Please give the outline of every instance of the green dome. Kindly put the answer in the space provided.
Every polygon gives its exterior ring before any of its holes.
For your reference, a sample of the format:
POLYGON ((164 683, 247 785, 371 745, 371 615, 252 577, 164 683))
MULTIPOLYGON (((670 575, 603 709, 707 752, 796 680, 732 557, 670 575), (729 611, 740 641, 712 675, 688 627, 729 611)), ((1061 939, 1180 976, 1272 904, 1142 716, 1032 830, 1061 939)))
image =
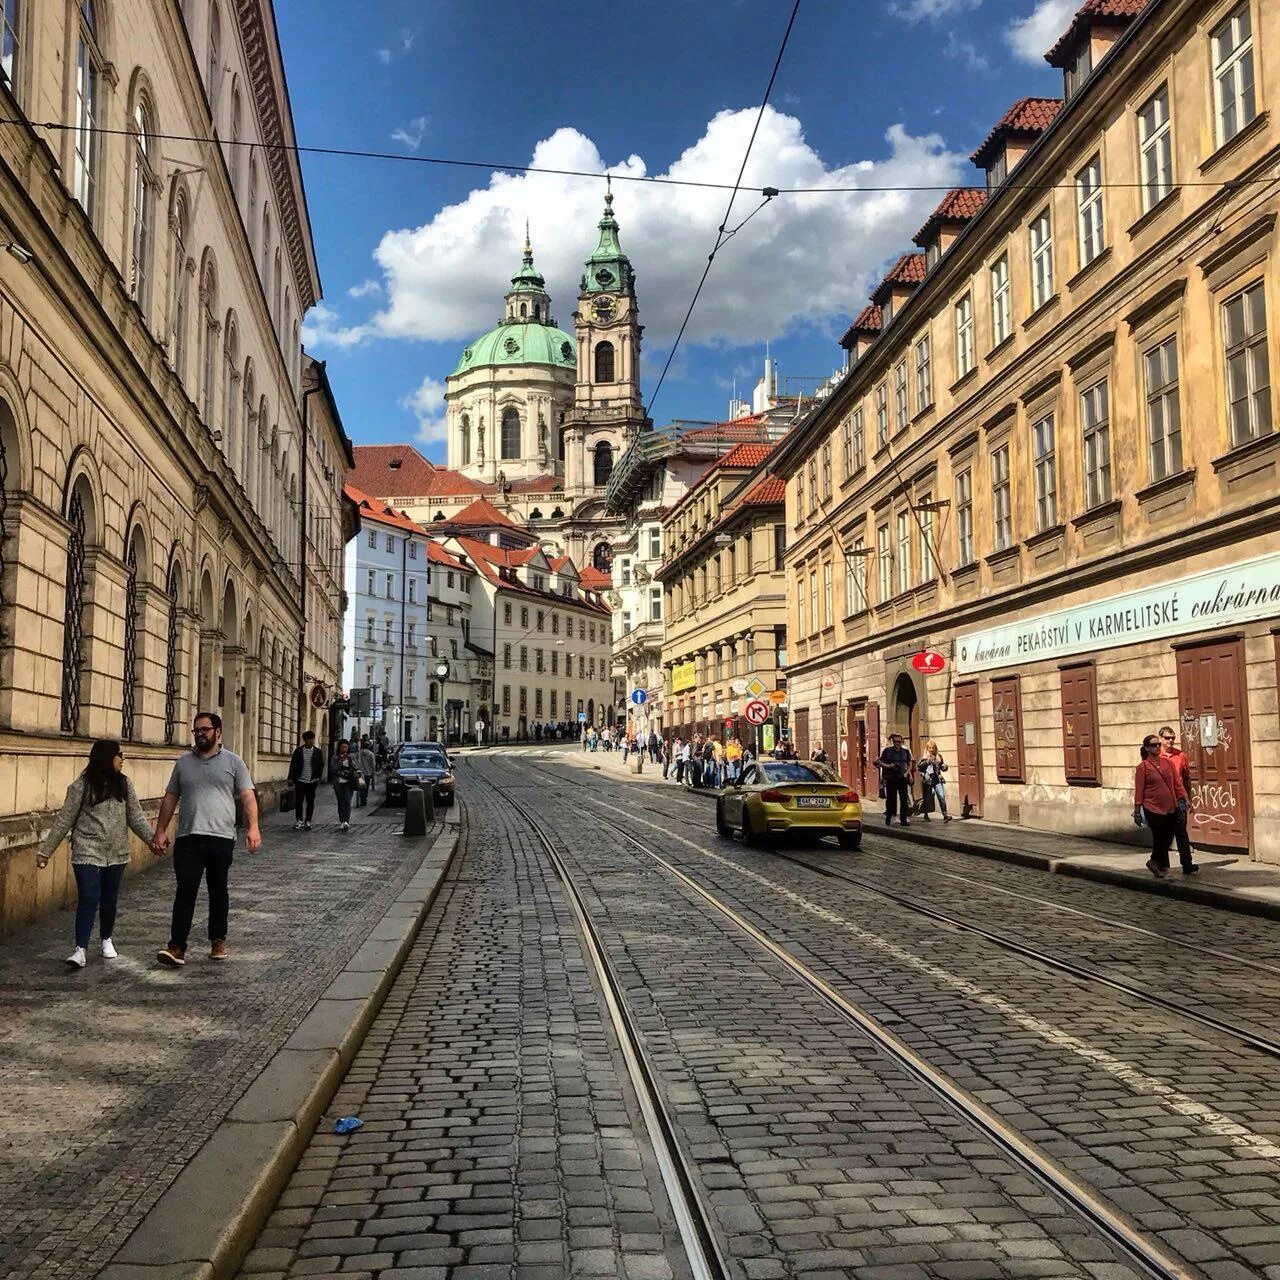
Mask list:
POLYGON ((560 329, 534 321, 524 322, 505 322, 477 338, 465 348, 452 375, 457 375, 479 367, 492 366, 524 366, 537 365, 576 370, 576 350, 573 339, 560 329))

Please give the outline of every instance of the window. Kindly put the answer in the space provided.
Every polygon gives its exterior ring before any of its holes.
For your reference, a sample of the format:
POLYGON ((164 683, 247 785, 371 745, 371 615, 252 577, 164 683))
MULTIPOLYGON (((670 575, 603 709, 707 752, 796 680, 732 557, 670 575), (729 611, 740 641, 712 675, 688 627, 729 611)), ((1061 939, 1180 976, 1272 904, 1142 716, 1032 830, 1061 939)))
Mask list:
POLYGON ((811 514, 816 512, 818 503, 817 474, 816 458, 810 457, 808 461, 807 474, 809 507, 811 514))
POLYGON ((528 663, 528 649, 526 645, 521 645, 519 655, 520 670, 525 671, 529 670, 528 663))
POLYGON ((830 626, 834 621, 833 598, 833 575, 831 562, 826 562, 823 567, 823 626, 830 626))
POLYGON ((154 209, 156 178, 152 161, 153 131, 147 99, 140 95, 135 109, 133 144, 134 155, 133 222, 129 286, 131 295, 145 314, 149 300, 149 290, 154 238, 154 209))
POLYGON ((631 563, 629 559, 624 558, 620 561, 621 579, 621 586, 631 586, 631 563))
POLYGON ((1060 671, 1065 774, 1068 782, 1099 782, 1096 681, 1095 667, 1091 664, 1065 668, 1060 671))
POLYGON ((543 713, 543 689, 535 689, 535 704, 534 713, 536 718, 541 720, 543 713))
POLYGON ((663 621, 663 590, 661 586, 650 587, 649 597, 650 607, 649 613, 650 621, 657 622, 663 621))
POLYGON ((1154 483, 1182 470, 1177 344, 1176 338, 1172 336, 1144 354, 1150 478, 1154 483))
POLYGON ((853 424, 853 448, 855 469, 860 470, 865 466, 865 438, 863 416, 863 411, 859 409, 854 413, 853 424))
POLYGON ((887 388, 886 384, 881 384, 876 390, 876 408, 877 442, 878 449, 887 446, 889 436, 888 425, 887 394, 887 388))
POLYGON ((394 599, 394 575, 388 572, 385 576, 385 593, 387 599, 394 599))
POLYGON ((1105 248, 1100 155, 1095 155, 1076 175, 1076 188, 1080 261, 1082 267, 1093 261, 1105 248))
POLYGON ((1109 439, 1108 383, 1105 379, 1081 394, 1081 417, 1083 430, 1086 510, 1111 501, 1111 465, 1109 439))
POLYGON ((774 547, 773 568, 775 572, 783 571, 786 546, 786 525, 775 525, 773 530, 774 538, 774 547))
POLYGON ((888 327, 893 317, 894 311, 894 298, 890 294, 881 305, 881 325, 882 331, 888 327))
POLYGON ((536 630, 542 633, 545 629, 545 612, 539 608, 536 613, 536 630))
POLYGON ((368 546, 372 549, 376 549, 377 545, 377 535, 376 531, 370 531, 368 535, 368 546))
POLYGON ((18 83, 18 77, 21 71, 21 31, 23 0, 4 0, 0 34, 0 66, 11 94, 21 101, 20 87, 18 83))
POLYGON ((1213 59, 1217 141, 1220 146, 1231 140, 1256 116, 1256 110, 1250 8, 1247 0, 1214 31, 1211 38, 1213 59))
POLYGON ((1168 196, 1172 189, 1172 145, 1168 90, 1167 85, 1161 87, 1141 108, 1138 119, 1141 179, 1143 186, 1143 212, 1152 208, 1168 196))
POLYGON ((506 459, 514 459, 520 457, 520 444, 521 426, 518 411, 512 407, 508 407, 503 411, 501 423, 501 458, 506 459))
POLYGON ((503 685, 502 690, 502 714, 508 716, 511 714, 511 689, 509 685, 503 685))
POLYGON ((831 474, 831 444, 827 442, 821 448, 822 496, 824 502, 831 498, 832 479, 831 474))
POLYGON ((660 526, 652 526, 649 531, 649 549, 648 554, 649 558, 655 560, 660 559, 662 552, 662 532, 660 526))
POLYGON ((933 401, 932 387, 931 336, 927 333, 922 335, 915 345, 917 396, 917 405, 918 411, 926 409, 933 401))
POLYGON ((529 611, 527 607, 521 607, 520 614, 520 624, 521 628, 527 630, 529 626, 529 611))
POLYGON ((594 446, 593 457, 593 483, 598 488, 602 488, 607 485, 611 476, 613 464, 613 455, 609 444, 605 441, 600 441, 594 446))
POLYGON ((188 288, 187 256, 186 245, 188 225, 187 205, 184 192, 180 191, 175 195, 172 218, 173 236, 172 289, 170 312, 170 353, 174 369, 180 378, 185 378, 186 369, 185 360, 187 338, 188 288))
POLYGON ((1232 446, 1238 445, 1267 434, 1272 430, 1264 289, 1262 280, 1226 301, 1223 308, 1228 414, 1232 446))
POLYGON ((802 570, 798 570, 796 575, 797 585, 796 593, 798 617, 798 633, 802 638, 808 634, 808 630, 804 574, 802 570))
POLYGON ((100 85, 103 60, 98 43, 98 34, 93 0, 82 0, 79 15, 75 75, 73 183, 73 194, 91 220, 95 220, 95 211, 100 154, 99 128, 100 100, 100 85))
POLYGON ((375 620, 373 615, 368 615, 366 622, 366 643, 371 644, 375 643, 375 620))
POLYGON ((395 541, 393 536, 388 532, 385 536, 386 551, 393 552, 395 548, 395 541))
POLYGON ((552 635, 560 635, 560 615, 557 613, 552 613, 552 635))
POLYGON ((911 584, 910 577, 911 558, 910 553, 910 513, 904 510, 898 513, 896 519, 896 531, 897 591, 902 592, 908 590, 911 584))
POLYGON ((213 4, 210 9, 208 47, 207 88, 211 114, 216 132, 221 78, 220 53, 220 15, 217 5, 213 4))
POLYGON ((932 540, 932 523, 931 494, 925 494, 920 498, 916 509, 917 515, 919 546, 919 581, 924 584, 933 578, 935 562, 932 540))
POLYGON ((595 376, 594 381, 598 383, 609 383, 615 381, 615 354, 613 344, 608 341, 602 341, 597 344, 594 351, 595 369, 595 376))
POLYGON ((504 625, 510 626, 512 622, 512 605, 508 602, 504 602, 503 609, 503 621, 504 625))
POLYGON ((407 626, 407 631, 406 642, 409 647, 417 647, 416 626, 416 621, 408 621, 407 626))
POLYGON ((1053 297, 1054 285, 1053 250, 1050 213, 1047 207, 1032 223, 1030 229, 1030 241, 1033 295, 1033 310, 1037 310, 1053 297))
POLYGON ((965 470, 956 476, 956 564, 973 564, 973 471, 965 470))
POLYGON ((1011 292, 1008 259, 1007 255, 1002 255, 990 268, 990 276, 993 346, 999 346, 1008 339, 1012 331, 1011 318, 1011 292))
POLYGON ((883 603, 892 597, 891 559, 889 551, 889 531, 887 523, 878 527, 877 534, 878 582, 879 603, 883 603))
POLYGON ((1050 414, 1034 424, 1032 431, 1033 437, 1033 461, 1036 501, 1037 531, 1044 531, 1057 523, 1056 498, 1056 464, 1054 415, 1050 414))
POLYGON ((373 596, 376 592, 376 575, 374 570, 371 569, 367 571, 367 582, 366 593, 373 596))
POLYGON ((866 609, 867 605, 866 578, 866 550, 864 538, 859 537, 854 540, 852 551, 846 562, 846 580, 845 584, 846 602, 846 609, 850 614, 866 609))
POLYGON ((558 649, 551 649, 551 673, 559 675, 559 658, 560 654, 558 649))
MULTIPOLYGON (((410 539, 407 544, 407 558, 410 560, 417 560, 418 544, 410 539)), ((450 571, 449 578, 450 580, 448 585, 452 588, 452 574, 450 571)))
POLYGON ((1066 99, 1070 100, 1078 91, 1092 70, 1092 52, 1090 39, 1087 31, 1074 55, 1066 66, 1064 81, 1066 99))
POLYGON ((824 623, 820 621, 818 599, 818 578, 816 570, 812 570, 809 575, 810 612, 813 629, 817 631, 821 629, 824 623))
POLYGON ((975 365, 972 305, 971 295, 966 294, 954 305, 957 378, 962 378, 972 371, 975 365))
POLYGON ((908 381, 907 362, 905 358, 896 365, 894 376, 895 428, 899 433, 907 428, 909 418, 908 397, 908 381))
POLYGON ((409 603, 416 603, 416 579, 410 578, 407 583, 407 599, 409 603))
POLYGON ((502 664, 504 669, 511 670, 512 656, 512 645, 504 642, 502 656, 502 664))
POLYGON ((393 624, 392 619, 388 618, 384 620, 384 642, 388 645, 392 643, 392 636, 393 624))
POLYGON ((544 673, 544 650, 540 647, 535 650, 535 668, 538 673, 544 673))
POLYGON ((926 271, 931 271, 940 259, 940 244, 939 240, 935 239, 929 242, 926 251, 926 271))
POLYGON ((206 422, 211 425, 214 421, 216 368, 219 325, 216 312, 217 304, 216 282, 212 262, 207 258, 202 269, 200 296, 203 324, 202 371, 202 406, 206 422))
POLYGON ((1009 445, 1005 444, 994 452, 991 460, 993 516, 993 543, 995 552, 1001 551, 1012 545, 1011 516, 1010 468, 1009 445))
POLYGON ((853 473, 852 440, 852 416, 846 416, 841 425, 841 445, 843 473, 847 480, 853 473))
POLYGON ((993 190, 1002 184, 1007 176, 1007 155, 1005 150, 1001 149, 988 168, 986 185, 989 191, 993 190))

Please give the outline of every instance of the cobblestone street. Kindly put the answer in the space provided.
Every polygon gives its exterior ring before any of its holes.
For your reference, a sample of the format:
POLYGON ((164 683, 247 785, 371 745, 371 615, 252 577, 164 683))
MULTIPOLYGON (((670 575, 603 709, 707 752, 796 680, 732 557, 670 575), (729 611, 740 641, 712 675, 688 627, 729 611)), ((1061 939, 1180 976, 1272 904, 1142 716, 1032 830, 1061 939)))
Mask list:
POLYGON ((168 859, 125 880, 116 937, 121 957, 108 963, 98 957, 96 936, 87 969, 69 974, 61 961, 70 949, 72 911, 58 912, 0 947, 0 1190, 0 1276, 36 1280, 85 1280, 107 1262, 203 1144, 368 935, 431 844, 400 838, 401 813, 360 809, 350 834, 339 832, 331 789, 322 788, 313 832, 294 833, 291 816, 270 815, 263 820, 264 848, 253 856, 238 848, 231 876, 231 959, 222 965, 208 961, 201 892, 187 968, 163 971, 152 957, 168 936, 173 877, 168 859))
POLYGON ((693 1275, 680 1210, 624 1063, 622 1044, 535 819, 575 884, 627 1007, 728 1275, 747 1277, 1121 1277, 1148 1273, 1227 1280, 1280 1273, 1280 1050, 1267 1038, 1280 985, 1280 927, 1262 920, 954 855, 921 854, 870 832, 859 855, 824 846, 754 850, 715 836, 709 800, 602 774, 571 750, 473 754, 461 772, 465 846, 332 1111, 360 1114, 365 1127, 347 1138, 318 1132, 243 1269, 245 1279, 334 1273, 390 1280, 548 1280, 561 1276, 663 1277, 693 1275), (860 1030, 676 875, 682 873, 771 940, 992 1119, 986 1128, 860 1030), (1062 973, 1010 946, 1032 947, 1075 968, 1062 973), (1036 1158, 1057 1174, 1061 1187, 1035 1175, 1036 1158))

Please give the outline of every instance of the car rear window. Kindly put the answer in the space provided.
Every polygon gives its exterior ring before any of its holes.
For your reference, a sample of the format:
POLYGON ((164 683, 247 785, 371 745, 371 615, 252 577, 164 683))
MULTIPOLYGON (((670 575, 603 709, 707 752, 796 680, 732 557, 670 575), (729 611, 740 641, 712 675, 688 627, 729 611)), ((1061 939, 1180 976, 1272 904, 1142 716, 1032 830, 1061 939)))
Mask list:
POLYGON ((766 781, 773 782, 796 783, 824 782, 830 780, 817 772, 816 766, 785 762, 776 762, 760 766, 766 781))

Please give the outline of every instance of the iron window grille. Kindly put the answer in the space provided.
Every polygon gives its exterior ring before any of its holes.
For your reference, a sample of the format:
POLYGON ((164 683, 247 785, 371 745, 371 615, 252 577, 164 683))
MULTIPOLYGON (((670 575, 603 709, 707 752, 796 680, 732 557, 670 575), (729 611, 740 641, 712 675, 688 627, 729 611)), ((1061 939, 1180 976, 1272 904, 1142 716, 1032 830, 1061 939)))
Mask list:
POLYGON ((64 611, 64 641, 61 701, 61 730, 73 734, 78 727, 81 705, 81 679, 83 628, 83 608, 86 579, 86 516, 81 493, 74 491, 70 502, 68 516, 71 528, 68 541, 64 611))

